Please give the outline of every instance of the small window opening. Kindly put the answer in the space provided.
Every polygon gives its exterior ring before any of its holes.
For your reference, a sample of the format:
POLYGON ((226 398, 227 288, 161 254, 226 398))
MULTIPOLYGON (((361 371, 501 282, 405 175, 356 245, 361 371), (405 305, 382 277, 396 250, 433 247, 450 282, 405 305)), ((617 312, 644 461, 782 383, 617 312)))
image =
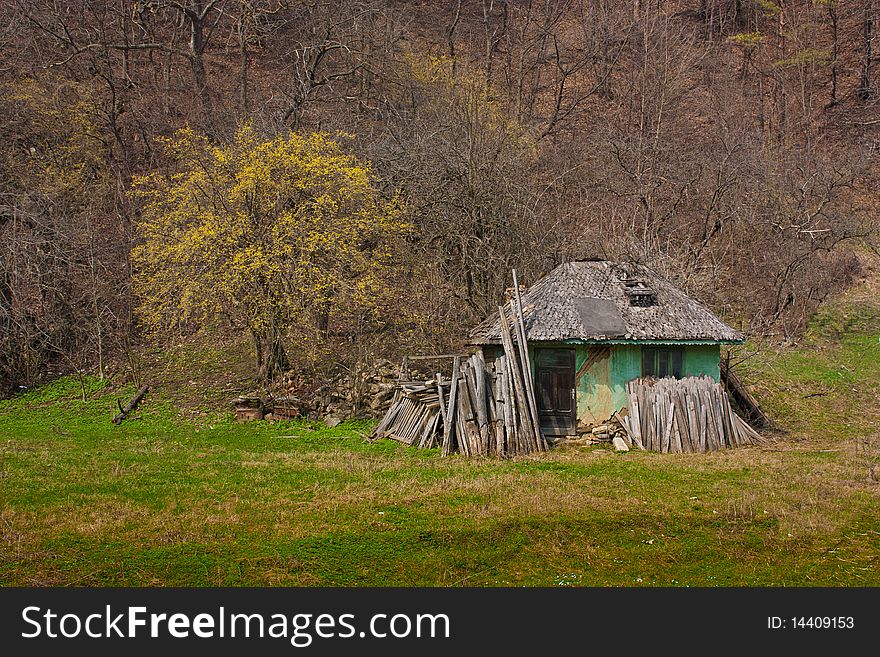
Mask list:
POLYGON ((643 347, 642 352, 642 376, 660 378, 667 377, 682 378, 683 374, 683 356, 684 350, 679 347, 662 348, 648 347, 643 347))

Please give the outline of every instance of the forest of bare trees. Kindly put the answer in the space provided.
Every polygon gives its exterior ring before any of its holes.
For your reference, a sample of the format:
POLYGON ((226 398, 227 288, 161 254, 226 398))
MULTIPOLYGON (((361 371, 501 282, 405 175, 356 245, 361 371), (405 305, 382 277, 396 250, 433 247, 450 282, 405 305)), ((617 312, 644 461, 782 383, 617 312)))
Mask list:
MULTIPOLYGON (((880 1, 871 0, 449 0, 445 2, 281 0, 6 0, 2 1, 2 146, 0 158, 0 388, 6 393, 51 371, 88 370, 100 375, 108 360, 159 336, 144 332, 131 252, 139 244, 143 210, 131 184, 145 173, 173 177, 176 164, 159 142, 186 126, 216 145, 229 144, 244 123, 266 139, 289 132, 327 132, 360 160, 370 162, 382 194, 398 198, 411 231, 394 243, 393 266, 384 285, 396 292, 364 313, 339 312, 326 299, 313 309, 317 340, 393 351, 401 342, 440 349, 461 339, 465 330, 496 308, 514 266, 528 282, 565 260, 594 257, 630 259, 656 268, 752 335, 787 336, 798 334, 819 302, 858 274, 857 251, 875 248, 880 140, 880 1)), ((195 334, 205 326, 177 323, 174 329, 195 334)))

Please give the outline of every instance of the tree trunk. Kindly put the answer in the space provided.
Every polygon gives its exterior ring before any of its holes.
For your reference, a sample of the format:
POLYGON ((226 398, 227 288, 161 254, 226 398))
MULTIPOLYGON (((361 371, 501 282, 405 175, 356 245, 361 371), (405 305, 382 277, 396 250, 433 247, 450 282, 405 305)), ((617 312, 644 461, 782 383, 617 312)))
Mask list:
POLYGON ((838 85, 838 59, 839 55, 838 16, 836 4, 837 0, 831 0, 828 4, 828 10, 831 23, 832 47, 831 78, 831 91, 830 106, 836 105, 838 101, 837 97, 838 85))
POLYGON ((240 103, 242 115, 246 117, 249 111, 249 80, 250 54, 248 49, 247 36, 246 32, 247 26, 244 15, 239 20, 238 31, 240 50, 240 57, 241 61, 240 68, 240 103))
MULTIPOLYGON (((785 66, 780 66, 777 72, 777 93, 778 127, 780 144, 785 143, 787 127, 787 96, 785 66)), ((778 61, 784 62, 787 56, 786 31, 786 17, 784 4, 781 0, 779 5, 777 29, 778 53, 778 61)))
POLYGON ((213 129, 212 120, 212 110, 210 93, 208 88, 207 77, 204 62, 204 52, 206 48, 205 33, 204 29, 208 10, 202 10, 202 2, 196 2, 194 7, 183 11, 190 23, 190 30, 189 59, 193 77, 194 89, 201 106, 204 124, 208 130, 213 129))
POLYGON ((271 382, 276 376, 289 368, 289 362, 280 336, 275 330, 259 331, 252 330, 252 335, 255 351, 255 363, 257 371, 257 379, 264 382, 271 382))
POLYGON ((871 100, 874 96, 874 91, 871 82, 871 66, 873 55, 873 44, 875 21, 874 0, 866 0, 864 10, 863 35, 863 52, 862 69, 860 79, 860 84, 858 94, 862 100, 871 100))
POLYGON ((329 336, 329 328, 331 304, 326 301, 319 304, 319 305, 314 314, 315 326, 321 337, 326 340, 329 336))

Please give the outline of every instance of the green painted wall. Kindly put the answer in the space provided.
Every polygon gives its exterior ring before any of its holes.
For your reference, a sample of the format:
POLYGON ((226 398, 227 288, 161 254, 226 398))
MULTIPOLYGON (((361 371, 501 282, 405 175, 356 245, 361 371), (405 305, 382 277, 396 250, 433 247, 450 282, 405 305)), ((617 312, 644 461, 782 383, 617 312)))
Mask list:
MULTIPOLYGON (((642 347, 638 345, 615 345, 610 347, 610 352, 607 357, 597 359, 587 370, 577 382, 577 414, 579 422, 595 424, 606 420, 619 410, 627 405, 625 386, 627 382, 641 376, 642 347)), ((709 376, 718 381, 719 377, 720 345, 684 345, 683 375, 688 376, 709 376)), ((577 345, 576 350, 576 370, 580 369, 595 347, 590 345, 577 345)))
MULTIPOLYGON (((573 347, 576 351, 575 371, 579 371, 595 349, 605 349, 608 354, 595 360, 576 383, 577 415, 579 423, 595 424, 605 420, 627 405, 625 384, 629 381, 641 376, 642 345, 636 344, 620 344, 607 346, 595 345, 556 345, 546 344, 547 347, 573 347)), ((720 344, 699 344, 695 345, 684 345, 684 358, 683 367, 685 376, 698 376, 707 375, 719 381, 720 344)), ((531 363, 534 369, 534 349, 530 349, 531 363)))
MULTIPOLYGON (((596 424, 608 419, 627 404, 625 386, 627 382, 641 376, 642 344, 620 344, 606 345, 546 343, 539 346, 559 348, 570 347, 576 350, 576 371, 579 371, 594 350, 603 349, 607 351, 606 355, 595 360, 576 383, 577 415, 579 423, 596 424)), ((684 376, 709 376, 718 381, 720 377, 720 344, 684 344, 684 376)), ((485 352, 488 358, 501 353, 500 348, 486 347, 485 352)), ((530 358, 534 376, 534 349, 536 345, 530 346, 530 358)))
POLYGON ((720 345, 716 344, 712 345, 692 345, 685 347, 684 358, 684 368, 686 376, 701 376, 705 375, 712 378, 716 381, 720 381, 720 345))
POLYGON ((596 349, 604 349, 603 356, 596 358, 576 383, 577 415, 579 422, 596 424, 611 416, 613 412, 626 405, 625 382, 640 375, 640 348, 627 346, 600 347, 581 345, 576 347, 576 371, 580 371, 585 362, 596 349))

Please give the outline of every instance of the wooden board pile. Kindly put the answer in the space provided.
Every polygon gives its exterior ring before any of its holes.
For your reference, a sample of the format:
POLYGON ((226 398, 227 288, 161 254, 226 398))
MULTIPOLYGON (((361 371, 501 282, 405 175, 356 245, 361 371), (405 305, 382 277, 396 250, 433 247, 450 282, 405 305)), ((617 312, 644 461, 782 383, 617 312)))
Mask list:
POLYGON ((407 444, 425 448, 442 447, 442 454, 460 453, 466 456, 511 456, 547 449, 544 439, 535 434, 528 407, 517 403, 515 378, 505 355, 487 364, 478 353, 466 358, 456 357, 453 366, 453 377, 447 381, 438 374, 434 381, 414 382, 401 382, 390 407, 373 434, 374 438, 389 438, 407 444))
POLYGON ((510 302, 509 312, 501 306, 503 355, 486 363, 480 353, 463 358, 454 356, 451 377, 447 382, 438 372, 434 380, 417 383, 400 383, 389 409, 373 434, 374 438, 391 438, 407 444, 430 448, 441 446, 443 456, 456 452, 469 456, 493 455, 503 457, 547 450, 547 443, 540 429, 520 300, 514 272, 516 295, 510 302))
POLYGON ((450 406, 455 409, 444 426, 443 455, 458 451, 467 456, 492 455, 504 457, 546 450, 546 443, 533 418, 533 408, 530 404, 525 381, 520 368, 507 354, 485 364, 480 354, 475 354, 461 364, 457 388, 450 393, 450 406))
POLYGON ((375 438, 386 437, 407 444, 427 448, 439 446, 438 428, 442 428, 441 419, 444 414, 442 404, 444 386, 449 387, 450 381, 442 381, 438 375, 437 381, 415 382, 401 382, 393 398, 390 408, 373 433, 375 438))
POLYGON ((636 379, 627 383, 628 415, 615 417, 626 429, 628 445, 643 449, 661 452, 703 452, 737 446, 765 444, 766 440, 735 413, 722 386, 711 378, 703 376, 680 379, 636 379))

